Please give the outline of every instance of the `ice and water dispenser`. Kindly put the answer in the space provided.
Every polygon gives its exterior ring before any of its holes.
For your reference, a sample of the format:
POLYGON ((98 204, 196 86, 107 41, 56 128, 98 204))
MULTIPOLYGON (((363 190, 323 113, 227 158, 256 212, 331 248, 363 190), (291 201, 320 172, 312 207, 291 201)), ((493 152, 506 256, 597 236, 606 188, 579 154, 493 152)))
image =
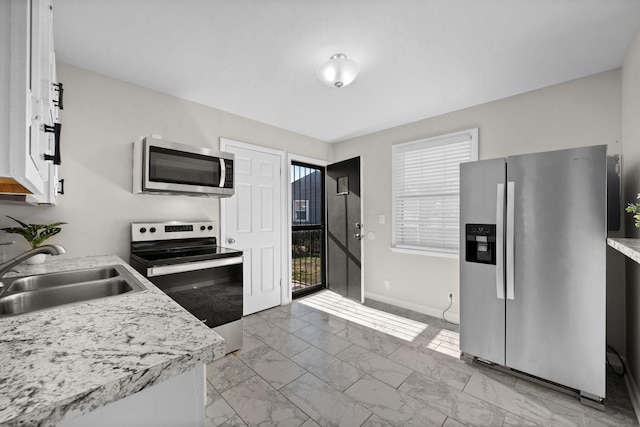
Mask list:
POLYGON ((470 262, 490 264, 496 264, 496 224, 466 224, 466 261, 470 262))

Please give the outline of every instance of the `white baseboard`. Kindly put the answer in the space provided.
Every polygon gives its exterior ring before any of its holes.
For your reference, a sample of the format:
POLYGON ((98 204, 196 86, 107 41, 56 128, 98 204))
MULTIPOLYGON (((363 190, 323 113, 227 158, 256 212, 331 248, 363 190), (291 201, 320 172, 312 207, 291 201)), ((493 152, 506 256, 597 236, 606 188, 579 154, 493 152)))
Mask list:
POLYGON ((628 364, 623 357, 623 362, 625 365, 626 370, 625 381, 630 399, 632 403, 635 413, 639 423, 640 423, 640 391, 637 386, 628 368, 628 364))
MULTIPOLYGON (((442 319, 442 313, 445 307, 441 309, 416 304, 369 292, 365 292, 365 300, 370 299, 382 302, 388 304, 425 314, 442 319)), ((447 321, 459 323, 459 314, 449 310, 446 314, 447 321)))

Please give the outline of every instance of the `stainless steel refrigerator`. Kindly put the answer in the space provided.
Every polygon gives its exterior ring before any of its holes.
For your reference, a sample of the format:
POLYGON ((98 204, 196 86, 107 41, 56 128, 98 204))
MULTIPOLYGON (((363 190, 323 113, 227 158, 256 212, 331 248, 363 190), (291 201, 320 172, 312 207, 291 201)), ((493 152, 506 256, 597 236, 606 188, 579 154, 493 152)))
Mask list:
POLYGON ((577 390, 585 398, 600 401, 605 398, 606 352, 606 227, 607 171, 606 145, 521 155, 466 163, 460 167, 460 203, 461 237, 460 268, 460 346, 462 353, 577 390))

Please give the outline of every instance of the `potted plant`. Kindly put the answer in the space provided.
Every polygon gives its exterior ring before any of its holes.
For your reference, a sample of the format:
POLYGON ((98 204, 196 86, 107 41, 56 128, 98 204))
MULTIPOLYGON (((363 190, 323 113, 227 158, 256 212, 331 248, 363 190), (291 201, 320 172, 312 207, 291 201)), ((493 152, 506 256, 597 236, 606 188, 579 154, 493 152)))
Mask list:
MULTIPOLYGON (((635 227, 640 228, 640 203, 629 203, 625 210, 626 210, 626 212, 634 214, 633 217, 635 221, 635 227)), ((640 199, 640 192, 637 197, 637 199, 640 199)))
MULTIPOLYGON (((60 225, 66 224, 66 222, 58 222, 50 224, 28 224, 10 216, 7 217, 18 223, 21 227, 11 227, 1 228, 1 230, 9 233, 18 234, 25 238, 33 250, 38 247, 45 241, 61 231, 60 225)), ((47 254, 38 254, 28 259, 26 262, 32 264, 43 263, 47 254)))

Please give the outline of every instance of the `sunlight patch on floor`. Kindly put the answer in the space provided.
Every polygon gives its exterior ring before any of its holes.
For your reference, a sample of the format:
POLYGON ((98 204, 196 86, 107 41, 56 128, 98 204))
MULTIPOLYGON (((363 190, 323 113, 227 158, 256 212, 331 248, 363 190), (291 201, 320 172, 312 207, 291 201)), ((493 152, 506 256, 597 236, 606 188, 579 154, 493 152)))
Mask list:
POLYGON ((360 304, 354 301, 350 300, 330 291, 323 291, 306 298, 298 300, 299 303, 324 312, 340 318, 407 341, 412 341, 431 326, 429 325, 377 310, 360 304))
POLYGON ((432 342, 438 342, 439 344, 434 349, 434 351, 444 355, 450 356, 457 359, 460 358, 461 353, 459 347, 459 333, 442 329, 433 339, 432 342))

